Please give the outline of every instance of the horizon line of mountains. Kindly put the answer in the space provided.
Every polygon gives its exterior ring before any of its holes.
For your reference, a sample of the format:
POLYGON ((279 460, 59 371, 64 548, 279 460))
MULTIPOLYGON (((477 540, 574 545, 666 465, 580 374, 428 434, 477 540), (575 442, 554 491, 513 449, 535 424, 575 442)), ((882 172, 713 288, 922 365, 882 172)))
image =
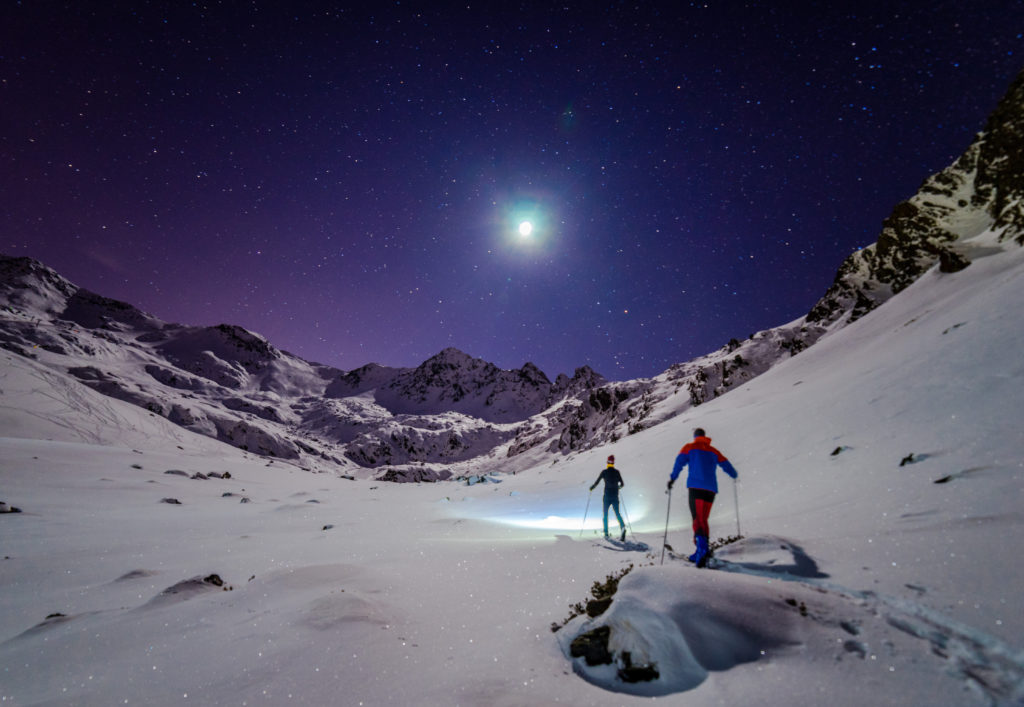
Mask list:
POLYGON ((180 426, 258 454, 291 460, 308 469, 375 470, 387 466, 387 480, 432 481, 485 464, 514 470, 547 455, 585 450, 662 422, 727 391, 816 343, 821 337, 860 318, 898 294, 936 264, 942 273, 956 272, 971 264, 962 242, 990 230, 1002 241, 1024 246, 1024 73, 1018 76, 967 150, 951 166, 927 178, 914 196, 896 206, 883 224, 877 242, 850 255, 841 265, 831 286, 802 319, 752 335, 647 379, 611 382, 586 365, 552 381, 532 363, 508 371, 449 347, 411 369, 368 364, 349 371, 307 361, 278 349, 261 336, 231 324, 197 327, 165 323, 131 305, 79 288, 45 265, 27 257, 0 256, 0 347, 21 359, 56 370, 105 395, 135 404, 180 426))

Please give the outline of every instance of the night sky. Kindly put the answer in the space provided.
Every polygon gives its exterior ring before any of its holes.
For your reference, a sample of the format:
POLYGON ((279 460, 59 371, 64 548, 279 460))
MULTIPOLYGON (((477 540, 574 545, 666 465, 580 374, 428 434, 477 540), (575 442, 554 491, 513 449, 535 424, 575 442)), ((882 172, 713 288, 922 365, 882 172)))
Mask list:
POLYGON ((167 321, 198 325, 237 323, 302 357, 348 370, 370 362, 412 367, 449 345, 508 369, 533 361, 552 379, 587 363, 613 381, 650 376, 737 339, 802 316, 826 290, 844 256, 876 240, 883 219, 930 175, 959 157, 1024 64, 1024 5, 1020 2, 793 2, 311 3, 255 2, 4 2, 0 9, 0 252, 37 258, 83 287, 133 304, 167 321))

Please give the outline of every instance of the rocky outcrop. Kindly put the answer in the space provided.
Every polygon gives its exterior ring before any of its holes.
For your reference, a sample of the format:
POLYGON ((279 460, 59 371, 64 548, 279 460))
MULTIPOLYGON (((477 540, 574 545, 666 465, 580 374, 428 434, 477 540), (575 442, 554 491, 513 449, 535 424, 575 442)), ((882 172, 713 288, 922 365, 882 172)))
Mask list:
POLYGON ((849 256, 840 267, 833 284, 806 316, 808 323, 829 325, 841 320, 854 321, 904 289, 937 263, 943 273, 955 272, 969 265, 969 260, 957 249, 961 242, 991 229, 999 233, 1000 240, 1012 240, 1024 246, 1024 76, 1022 72, 988 120, 984 129, 956 162, 926 180, 915 195, 898 205, 884 222, 877 242, 849 256))

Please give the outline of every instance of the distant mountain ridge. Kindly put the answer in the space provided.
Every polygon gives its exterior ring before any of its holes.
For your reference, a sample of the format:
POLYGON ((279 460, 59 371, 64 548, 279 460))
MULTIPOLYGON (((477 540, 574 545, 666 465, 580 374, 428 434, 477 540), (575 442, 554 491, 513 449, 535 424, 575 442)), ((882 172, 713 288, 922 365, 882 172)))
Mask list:
POLYGON ((885 303, 933 267, 949 273, 969 266, 975 237, 990 231, 998 242, 1024 245, 1024 74, 1019 76, 968 150, 948 168, 926 180, 916 195, 895 207, 875 243, 853 254, 842 264, 831 287, 804 318, 751 335, 649 379, 611 383, 587 366, 551 381, 532 363, 508 371, 449 347, 412 369, 370 364, 348 372, 303 360, 277 348, 261 336, 238 326, 193 327, 165 323, 133 306, 79 288, 48 267, 29 258, 0 256, 0 348, 52 370, 57 370, 102 393, 138 405, 189 430, 265 456, 285 459, 321 471, 378 474, 389 480, 435 480, 484 468, 514 471, 556 453, 566 454, 600 445, 660 423, 740 385, 885 303))
POLYGON ((521 369, 505 370, 453 348, 446 348, 414 369, 388 368, 373 364, 351 371, 335 380, 324 393, 328 397, 349 397, 375 390, 375 400, 393 414, 437 414, 450 411, 460 412, 492 422, 511 422, 520 421, 540 412, 565 397, 604 384, 605 379, 587 366, 577 369, 572 379, 561 374, 553 384, 540 369, 528 362, 521 369))
POLYGON ((27 358, 43 358, 91 388, 145 408, 191 430, 264 455, 296 460, 309 455, 342 465, 347 461, 370 467, 418 461, 454 461, 484 452, 515 433, 490 427, 490 423, 514 424, 535 415, 564 397, 604 383, 604 378, 584 366, 572 378, 562 375, 553 384, 533 363, 509 372, 450 347, 415 368, 389 368, 373 364, 348 372, 303 360, 278 349, 261 336, 237 326, 192 327, 165 323, 131 305, 79 288, 48 267, 31 259, 0 256, 0 296, 6 315, 0 327, 0 347, 27 358))

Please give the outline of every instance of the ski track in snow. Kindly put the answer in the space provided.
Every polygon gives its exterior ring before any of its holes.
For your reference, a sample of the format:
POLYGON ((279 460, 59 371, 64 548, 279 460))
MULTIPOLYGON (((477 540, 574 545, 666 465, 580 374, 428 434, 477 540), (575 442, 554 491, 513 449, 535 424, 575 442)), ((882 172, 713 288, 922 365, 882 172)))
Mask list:
MULTIPOLYGON (((758 537, 751 539, 765 545, 777 540, 779 548, 791 553, 793 564, 780 566, 774 563, 734 562, 721 557, 742 553, 742 547, 727 546, 716 553, 712 561, 714 570, 803 584, 852 601, 883 617, 891 626, 911 636, 929 642, 934 654, 947 660, 952 670, 966 681, 973 684, 995 704, 1024 704, 1024 652, 1014 650, 1004 642, 980 630, 949 618, 917 602, 863 590, 853 590, 817 576, 809 576, 808 569, 817 575, 817 564, 797 546, 783 538, 758 537)), ((683 562, 689 562, 677 553, 672 553, 683 562)))
MULTIPOLYGON (((53 409, 45 411, 19 408, 7 405, 3 406, 70 432, 83 443, 102 445, 108 437, 110 429, 131 430, 137 429, 131 420, 119 413, 111 398, 94 393, 89 389, 72 383, 65 377, 43 368, 33 367, 24 369, 27 376, 39 385, 31 389, 31 395, 53 402, 53 409)), ((185 443, 185 434, 171 429, 169 437, 178 443, 185 443)))

